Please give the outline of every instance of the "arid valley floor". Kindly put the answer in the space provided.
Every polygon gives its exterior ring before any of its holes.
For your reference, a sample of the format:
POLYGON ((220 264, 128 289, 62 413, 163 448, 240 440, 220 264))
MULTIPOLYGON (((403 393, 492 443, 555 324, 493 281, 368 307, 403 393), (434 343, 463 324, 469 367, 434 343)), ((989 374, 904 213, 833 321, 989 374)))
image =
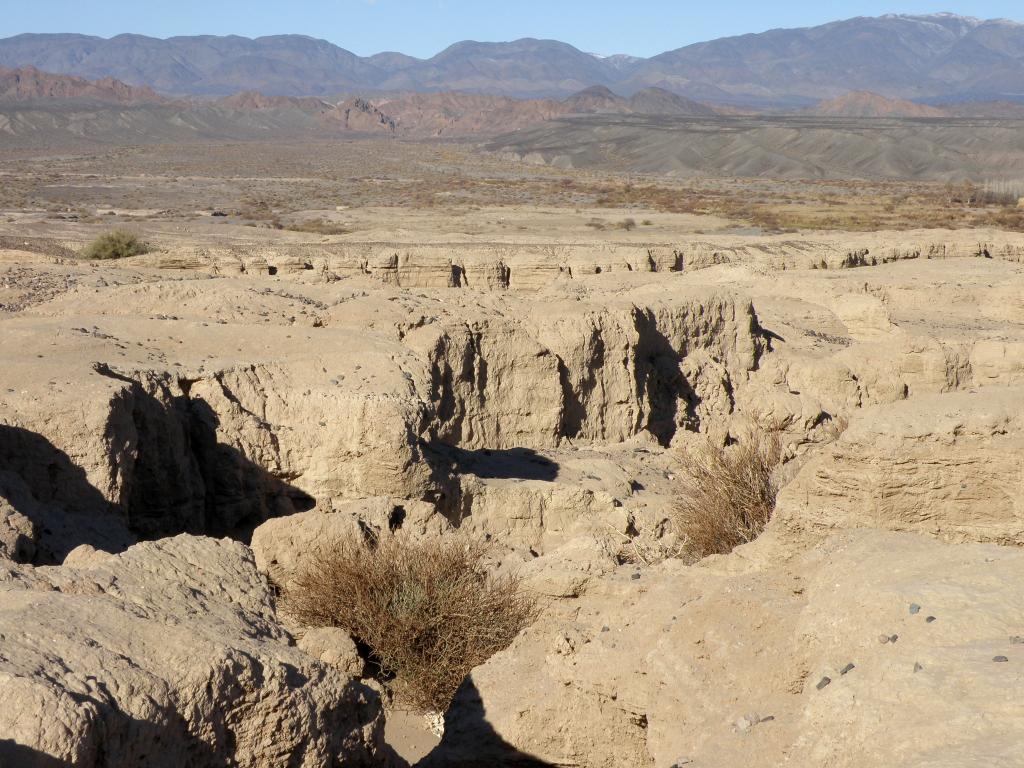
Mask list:
POLYGON ((885 181, 718 176, 680 177, 536 161, 487 143, 350 137, 337 140, 9 148, 0 152, 0 695, 0 765, 470 766, 951 768, 1019 766, 1024 733, 1024 278, 1024 209, 940 178, 885 181), (403 708, 347 632, 299 626, 276 603, 309 553, 320 543, 359 531, 420 541, 465 534, 488 540, 494 573, 518 573, 539 602, 539 615, 511 644, 471 672, 437 730, 403 708), (729 554, 698 558, 672 523, 682 494, 680 457, 706 444, 742 443, 752 422, 775 424, 782 434, 781 492, 765 534, 729 554), (128 228, 150 245, 143 255, 101 262, 80 255, 99 233, 128 228))

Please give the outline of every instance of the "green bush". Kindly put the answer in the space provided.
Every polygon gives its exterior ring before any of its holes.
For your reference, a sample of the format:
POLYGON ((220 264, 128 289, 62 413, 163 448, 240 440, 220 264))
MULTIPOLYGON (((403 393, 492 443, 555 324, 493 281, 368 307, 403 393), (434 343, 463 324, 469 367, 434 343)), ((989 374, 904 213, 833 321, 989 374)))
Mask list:
POLYGON ((148 246, 133 233, 123 230, 111 230, 100 235, 82 252, 85 258, 93 260, 102 260, 119 259, 139 255, 147 252, 148 246))

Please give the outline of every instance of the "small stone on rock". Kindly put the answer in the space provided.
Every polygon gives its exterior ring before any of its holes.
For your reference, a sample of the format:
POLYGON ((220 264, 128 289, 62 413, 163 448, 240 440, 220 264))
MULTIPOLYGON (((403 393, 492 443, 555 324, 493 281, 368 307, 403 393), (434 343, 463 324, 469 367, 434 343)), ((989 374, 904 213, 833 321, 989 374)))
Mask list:
POLYGON ((993 658, 993 662, 998 663, 1005 663, 1009 661, 1008 657, 1000 655, 993 658))
POLYGON ((633 573, 631 577, 632 580, 638 580, 642 577, 640 573, 633 573))
POLYGON ((928 616, 926 619, 926 623, 932 623, 937 620, 935 616, 928 616))
POLYGON ((888 644, 890 641, 890 637, 887 635, 880 635, 878 638, 879 643, 883 644, 888 644))
POLYGON ((915 674, 916 673, 923 670, 923 666, 919 663, 915 662, 913 670, 915 674))
POLYGON ((910 614, 915 615, 919 613, 921 609, 920 605, 916 604, 910 604, 910 614))
POLYGON ((826 676, 822 678, 819 682, 816 687, 817 690, 822 690, 832 683, 832 679, 826 676))
POLYGON ((735 721, 734 726, 735 724, 736 729, 742 732, 745 732, 751 729, 755 723, 746 717, 742 717, 735 721))
POLYGON ((899 637, 897 634, 894 634, 889 637, 889 642, 894 644, 898 641, 899 637))
POLYGON ((848 663, 841 671, 841 675, 845 675, 854 669, 855 669, 855 665, 852 663, 848 663))

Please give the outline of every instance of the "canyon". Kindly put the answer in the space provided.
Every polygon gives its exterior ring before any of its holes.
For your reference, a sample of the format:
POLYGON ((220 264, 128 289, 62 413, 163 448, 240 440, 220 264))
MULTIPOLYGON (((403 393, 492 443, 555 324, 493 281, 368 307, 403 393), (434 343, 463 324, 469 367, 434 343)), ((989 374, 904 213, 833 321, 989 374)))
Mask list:
POLYGON ((97 764, 100 752, 137 760, 158 733, 166 764, 218 765, 228 755, 240 765, 400 762, 385 738, 386 700, 349 652, 295 648, 267 584, 287 584, 309 546, 329 534, 364 528, 422 538, 467 531, 495 542, 496 568, 517 570, 544 600, 544 619, 471 675, 445 718, 444 737, 423 758, 423 765, 476 765, 528 759, 552 765, 778 764, 921 764, 922 755, 974 754, 982 740, 998 765, 1015 755, 1012 706, 987 729, 948 730, 943 723, 993 709, 1016 675, 1015 641, 1024 609, 1010 588, 1024 566, 1018 493, 1024 329, 1019 320, 1024 237, 974 230, 747 238, 690 236, 671 243, 323 244, 170 245, 111 264, 46 253, 32 239, 1 256, 4 370, 0 399, 5 695, 24 703, 4 711, 64 712, 61 729, 25 729, 23 718, 1 722, 0 755, 48 754, 72 764, 97 764), (784 426, 788 481, 766 534, 732 554, 687 565, 668 520, 678 489, 673 455, 706 435, 740 434, 747 420, 768 417, 784 426), (293 735, 274 739, 279 759, 260 748, 269 722, 293 735), (162 625, 189 638, 146 641, 162 625), (971 696, 949 699, 934 692, 969 685, 971 696), (909 743, 892 735, 894 722, 916 734, 909 743))

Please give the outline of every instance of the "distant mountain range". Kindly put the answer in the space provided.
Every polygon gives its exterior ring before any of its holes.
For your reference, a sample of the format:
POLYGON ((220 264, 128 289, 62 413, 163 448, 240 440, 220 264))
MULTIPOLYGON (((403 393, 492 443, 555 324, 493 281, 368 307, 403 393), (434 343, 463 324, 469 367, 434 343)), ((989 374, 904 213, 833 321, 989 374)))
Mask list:
POLYGON ((161 96, 147 86, 131 86, 110 77, 94 81, 71 75, 48 74, 32 67, 18 69, 0 68, 0 147, 10 141, 35 146, 64 140, 114 142, 178 141, 192 139, 294 138, 349 133, 394 135, 418 138, 498 134, 569 116, 595 114, 619 115, 654 114, 682 117, 718 117, 718 110, 657 88, 646 88, 627 99, 597 85, 563 99, 513 99, 505 96, 459 92, 421 93, 391 93, 372 99, 356 96, 334 102, 317 97, 270 95, 248 90, 218 99, 161 96))
POLYGON ((932 103, 977 100, 1024 101, 1024 24, 941 14, 923 16, 896 15, 857 18, 804 29, 782 29, 694 44, 647 59, 625 56, 598 57, 558 41, 527 39, 502 43, 460 42, 426 60, 394 52, 361 57, 325 41, 292 35, 257 38, 200 36, 159 39, 127 34, 108 39, 72 34, 25 34, 0 40, 0 66, 15 68, 32 66, 44 71, 95 79, 108 77, 173 96, 225 96, 253 90, 271 96, 332 96, 361 93, 457 91, 524 98, 565 97, 597 85, 631 96, 652 86, 691 99, 726 104, 803 107, 853 91, 869 91, 888 98, 932 103))

